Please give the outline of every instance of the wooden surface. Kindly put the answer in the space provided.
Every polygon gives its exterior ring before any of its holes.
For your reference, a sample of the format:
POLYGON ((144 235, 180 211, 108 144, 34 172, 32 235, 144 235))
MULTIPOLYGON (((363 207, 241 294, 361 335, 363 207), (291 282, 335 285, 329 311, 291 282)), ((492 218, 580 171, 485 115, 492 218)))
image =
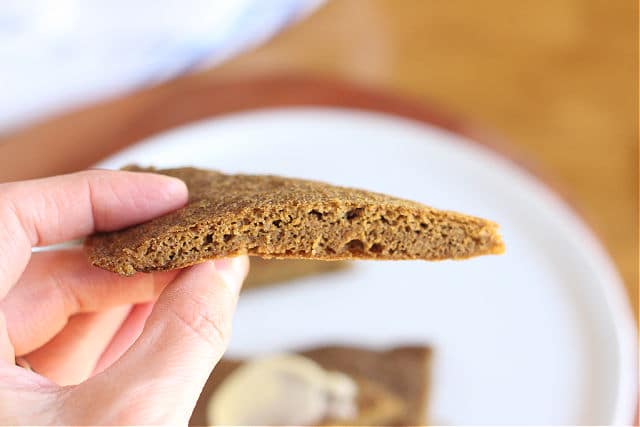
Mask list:
MULTIPOLYGON (((220 66, 44 123, 0 139, 0 180, 16 179, 75 169, 151 131, 156 122, 181 123, 180 105, 162 110, 169 102, 198 97, 199 88, 212 86, 226 80, 283 73, 323 75, 351 81, 403 95, 438 106, 501 134, 511 149, 536 165, 573 203, 604 242, 624 278, 637 316, 638 288, 638 3, 627 0, 608 1, 566 0, 527 2, 499 0, 335 0, 267 43, 220 66)), ((210 103, 234 105, 235 99, 212 97, 210 103)))
POLYGON ((638 310, 638 3, 634 0, 561 0, 526 2, 506 0, 337 0, 331 2, 309 19, 280 35, 268 44, 235 59, 206 75, 213 78, 279 71, 297 71, 335 76, 388 89, 436 104, 499 132, 525 156, 538 165, 574 204, 606 245, 625 281, 636 315, 638 310))

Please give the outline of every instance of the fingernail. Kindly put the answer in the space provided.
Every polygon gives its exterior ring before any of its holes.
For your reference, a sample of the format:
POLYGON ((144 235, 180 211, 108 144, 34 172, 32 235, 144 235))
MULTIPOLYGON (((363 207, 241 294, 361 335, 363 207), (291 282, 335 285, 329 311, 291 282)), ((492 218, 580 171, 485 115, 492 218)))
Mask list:
POLYGON ((163 178, 166 182, 165 187, 167 193, 173 196, 178 195, 182 195, 189 194, 185 183, 181 180, 177 178, 173 177, 163 176, 163 178))
POLYGON ((214 263, 218 272, 227 286, 228 286, 235 292, 239 292, 241 288, 247 272, 247 267, 246 265, 247 261, 245 256, 238 256, 240 257, 225 258, 214 260, 214 263))

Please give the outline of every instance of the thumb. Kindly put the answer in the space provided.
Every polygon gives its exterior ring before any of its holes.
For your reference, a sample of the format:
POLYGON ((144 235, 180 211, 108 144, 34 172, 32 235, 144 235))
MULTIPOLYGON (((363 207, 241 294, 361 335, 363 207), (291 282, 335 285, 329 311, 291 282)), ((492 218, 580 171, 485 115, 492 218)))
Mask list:
POLYGON ((186 423, 189 418, 206 380, 226 349, 231 331, 231 323, 241 285, 248 271, 248 260, 246 256, 206 262, 185 269, 161 294, 152 311, 139 338, 121 358, 108 369, 88 382, 98 382, 98 389, 120 398, 111 400, 114 419, 108 421, 138 424, 152 422, 186 423))

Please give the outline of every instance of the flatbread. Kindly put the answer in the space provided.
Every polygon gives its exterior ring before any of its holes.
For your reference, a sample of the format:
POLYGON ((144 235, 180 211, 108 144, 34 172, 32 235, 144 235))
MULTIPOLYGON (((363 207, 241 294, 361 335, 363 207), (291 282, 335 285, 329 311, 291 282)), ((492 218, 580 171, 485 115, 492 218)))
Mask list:
MULTIPOLYGON (((298 353, 313 360, 325 369, 345 373, 354 379, 359 386, 358 411, 358 418, 353 420, 325 420, 324 425, 338 424, 343 425, 425 425, 428 406, 428 397, 430 374, 431 351, 428 347, 418 346, 399 347, 385 351, 380 351, 350 346, 327 346, 300 352, 298 353)), ((189 425, 207 425, 207 403, 217 388, 225 379, 230 374, 244 362, 240 360, 223 359, 212 372, 200 396, 190 421, 189 425)))
POLYGON ((255 256, 250 258, 250 268, 249 273, 242 287, 243 292, 249 290, 285 284, 297 280, 321 276, 328 280, 332 280, 331 274, 349 269, 351 263, 344 261, 324 262, 319 260, 297 259, 266 259, 255 256))
POLYGON ((122 230, 90 236, 85 243, 89 260, 94 265, 124 275, 145 272, 181 268, 209 259, 247 254, 270 258, 300 258, 325 260, 368 259, 391 260, 416 259, 431 260, 462 259, 480 255, 503 253, 504 247, 494 222, 449 211, 439 210, 414 202, 362 190, 335 186, 320 182, 266 175, 227 175, 220 172, 190 168, 158 170, 132 167, 128 170, 155 172, 179 178, 189 187, 189 202, 185 207, 145 223, 122 230))

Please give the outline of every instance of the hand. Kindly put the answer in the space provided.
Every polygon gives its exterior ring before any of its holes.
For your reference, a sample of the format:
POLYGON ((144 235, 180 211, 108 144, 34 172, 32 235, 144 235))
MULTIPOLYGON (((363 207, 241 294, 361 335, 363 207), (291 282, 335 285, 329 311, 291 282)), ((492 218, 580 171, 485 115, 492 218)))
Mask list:
POLYGON ((183 206, 187 199, 187 189, 181 181, 161 175, 127 172, 89 171, 76 174, 23 182, 0 184, 0 424, 128 424, 187 423, 204 383, 226 348, 239 290, 249 267, 246 257, 203 263, 183 270, 124 277, 90 266, 80 249, 32 253, 32 247, 48 245, 81 237, 96 231, 113 230, 144 221, 183 206), (32 370, 15 365, 16 357, 24 365, 29 364, 32 370))

